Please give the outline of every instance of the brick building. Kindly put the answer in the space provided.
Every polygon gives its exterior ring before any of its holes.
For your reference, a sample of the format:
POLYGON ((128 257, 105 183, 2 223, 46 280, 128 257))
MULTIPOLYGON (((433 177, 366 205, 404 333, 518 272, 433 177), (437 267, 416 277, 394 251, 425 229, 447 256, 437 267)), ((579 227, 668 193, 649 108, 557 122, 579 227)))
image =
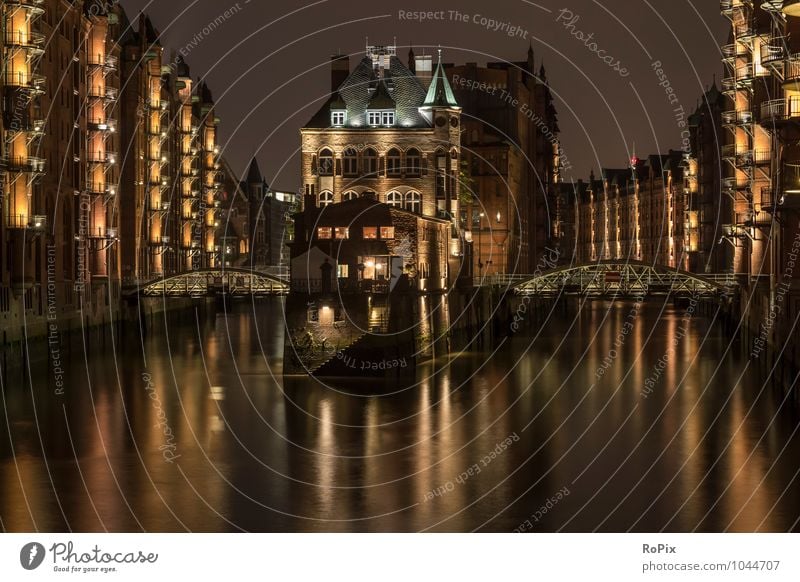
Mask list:
MULTIPOLYGON (((331 61, 331 97, 301 131, 302 142, 301 171, 304 194, 291 252, 292 263, 319 242, 311 215, 339 212, 335 206, 362 198, 405 211, 389 215, 396 217, 410 213, 417 216, 417 246, 404 256, 404 262, 416 276, 419 289, 433 291, 447 289, 465 269, 463 255, 463 236, 459 223, 461 112, 441 62, 441 54, 434 70, 429 56, 415 59, 416 74, 401 62, 394 46, 368 46, 365 56, 351 73, 348 57, 336 56, 331 61), (440 233, 442 224, 450 225, 442 239, 436 234, 436 252, 430 253, 422 243, 431 232, 440 233)), ((370 271, 360 270, 355 277, 366 277, 370 271)), ((351 225, 346 222, 334 226, 346 229, 351 225)), ((374 244, 367 237, 366 246, 374 244)), ((369 255, 366 247, 361 256, 369 255)))
POLYGON ((555 246, 557 211, 554 194, 559 177, 560 148, 556 113, 543 65, 536 71, 533 49, 529 49, 527 59, 521 62, 490 62, 483 66, 472 63, 446 67, 457 101, 463 108, 463 140, 464 175, 469 176, 471 196, 463 196, 462 227, 469 232, 473 243, 473 273, 532 273, 546 245, 555 246))

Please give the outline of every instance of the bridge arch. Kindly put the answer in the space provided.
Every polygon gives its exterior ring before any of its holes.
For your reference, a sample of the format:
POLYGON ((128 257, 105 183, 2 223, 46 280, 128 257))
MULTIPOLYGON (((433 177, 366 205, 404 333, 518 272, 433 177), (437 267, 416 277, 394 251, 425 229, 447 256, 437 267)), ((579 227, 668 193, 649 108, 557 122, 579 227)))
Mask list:
POLYGON ((222 293, 245 296, 254 295, 280 295, 288 293, 289 283, 287 279, 273 274, 252 270, 233 268, 218 268, 192 271, 152 280, 139 286, 138 293, 143 296, 178 297, 197 297, 222 293))
POLYGON ((607 260, 578 265, 567 266, 529 276, 524 276, 508 283, 518 295, 553 295, 562 293, 588 295, 610 295, 617 294, 634 296, 639 295, 671 294, 709 296, 724 295, 730 293, 735 282, 732 274, 719 274, 701 275, 664 266, 637 261, 607 260))

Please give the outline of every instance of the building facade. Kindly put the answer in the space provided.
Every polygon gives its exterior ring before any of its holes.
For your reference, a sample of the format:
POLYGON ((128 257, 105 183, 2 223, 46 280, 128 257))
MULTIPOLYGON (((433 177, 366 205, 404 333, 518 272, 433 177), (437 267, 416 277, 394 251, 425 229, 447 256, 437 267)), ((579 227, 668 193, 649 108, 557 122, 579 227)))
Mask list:
POLYGON ((187 65, 178 57, 165 62, 155 29, 145 15, 130 24, 119 3, 100 0, 17 0, 0 2, 4 72, 2 83, 2 164, 0 175, 3 214, 0 223, 0 325, 4 344, 44 335, 58 338, 65 332, 111 321, 119 315, 124 285, 190 269, 218 265, 223 253, 218 235, 220 178, 217 139, 218 123, 209 89, 202 83, 192 83, 187 65))
POLYGON ((193 82, 187 64, 178 56, 167 61, 157 32, 147 16, 141 14, 137 29, 121 41, 123 53, 122 66, 126 82, 122 93, 123 141, 135 155, 126 155, 123 160, 122 182, 132 188, 131 195, 124 196, 121 203, 122 277, 128 285, 188 271, 219 266, 222 261, 216 231, 220 224, 217 215, 222 184, 217 136, 218 119, 215 114, 213 98, 207 85, 202 82, 193 82))
POLYGON ((734 252, 733 270, 741 285, 739 303, 746 329, 763 345, 770 345, 776 350, 786 348, 782 358, 800 365, 800 351, 796 342, 792 340, 792 323, 800 313, 800 289, 793 279, 795 258, 800 247, 800 148, 797 144, 800 137, 800 4, 797 0, 755 2, 748 0, 720 0, 721 11, 731 22, 729 42, 722 49, 725 72, 722 89, 727 98, 727 109, 723 114, 723 123, 727 131, 723 154, 728 166, 723 187, 732 198, 734 207, 725 235, 734 252))
MULTIPOLYGON (((336 212, 335 206, 363 198, 418 216, 418 234, 402 259, 409 273, 415 276, 419 290, 442 291, 468 270, 464 260, 463 233, 459 227, 460 208, 461 112, 441 62, 441 54, 434 71, 430 57, 421 57, 415 64, 416 74, 401 62, 394 46, 368 46, 365 56, 351 73, 348 57, 336 56, 331 61, 331 97, 302 130, 301 174, 304 193, 291 248, 292 260, 310 251, 320 240, 309 217, 320 210, 336 212), (424 241, 433 232, 439 232, 442 221, 450 226, 445 237, 436 239, 437 250, 430 254, 424 241)), ((379 276, 373 270, 361 269, 340 278, 379 276)), ((349 222, 336 225, 346 240, 349 236, 349 222)), ((370 235, 362 234, 370 245, 370 235)), ((361 256, 370 256, 366 248, 361 256)))
POLYGON ((242 187, 247 196, 250 220, 249 236, 252 243, 251 265, 260 268, 287 268, 290 260, 288 243, 291 242, 294 230, 292 215, 297 211, 297 194, 293 192, 275 190, 270 187, 260 170, 255 157, 249 165, 242 187))
POLYGON ((527 60, 520 62, 491 62, 482 68, 475 63, 446 67, 457 101, 463 108, 463 175, 468 183, 461 186, 468 194, 462 197, 462 226, 472 239, 473 270, 474 274, 531 273, 547 245, 555 246, 557 216, 556 195, 560 167, 557 117, 543 64, 536 72, 533 49, 529 49, 527 60))
POLYGON ((685 192, 685 155, 681 152, 671 152, 666 155, 652 155, 645 159, 633 158, 629 167, 620 169, 604 169, 599 180, 592 175, 587 183, 580 182, 564 194, 575 201, 574 214, 576 241, 574 262, 581 264, 606 260, 634 260, 684 270, 688 264, 692 244, 686 229, 687 212, 685 192))

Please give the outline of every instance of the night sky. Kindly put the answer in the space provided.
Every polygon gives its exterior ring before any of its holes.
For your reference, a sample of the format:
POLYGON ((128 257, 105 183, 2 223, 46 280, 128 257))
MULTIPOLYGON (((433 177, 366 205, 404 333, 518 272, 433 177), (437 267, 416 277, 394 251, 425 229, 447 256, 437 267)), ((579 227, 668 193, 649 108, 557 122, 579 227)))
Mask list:
POLYGON ((716 0, 511 0, 472 0, 455 3, 412 0, 400 4, 359 0, 327 0, 295 2, 264 0, 239 0, 237 9, 213 31, 205 27, 238 3, 227 0, 121 0, 132 22, 141 9, 149 13, 167 51, 185 48, 193 76, 206 78, 217 101, 224 155, 240 174, 255 153, 268 181, 277 189, 298 190, 299 129, 329 96, 329 57, 336 52, 351 54, 351 66, 363 55, 367 36, 371 44, 391 44, 395 38, 399 54, 404 60, 411 44, 418 53, 442 47, 445 62, 523 61, 532 42, 538 66, 543 59, 559 115, 562 147, 573 167, 572 178, 586 177, 591 168, 624 166, 634 150, 639 157, 682 147, 676 109, 693 112, 702 93, 721 72, 719 45, 726 40, 727 22, 720 14, 716 0), (439 19, 420 23, 407 16, 413 11, 436 11, 439 19), (657 60, 663 64, 661 80, 652 66, 657 60), (497 22, 495 32, 483 18, 497 22))

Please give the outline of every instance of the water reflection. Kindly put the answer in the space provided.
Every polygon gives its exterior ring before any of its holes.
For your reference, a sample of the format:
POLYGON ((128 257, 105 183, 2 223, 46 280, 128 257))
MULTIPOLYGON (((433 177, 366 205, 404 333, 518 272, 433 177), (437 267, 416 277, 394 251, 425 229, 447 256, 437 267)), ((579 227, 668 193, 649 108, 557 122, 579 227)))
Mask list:
POLYGON ((73 345, 66 394, 57 398, 44 365, 36 366, 32 381, 10 372, 3 382, 5 409, 0 428, 0 515, 5 530, 140 531, 323 531, 514 530, 564 486, 572 492, 535 524, 535 531, 790 530, 800 515, 796 476, 800 463, 795 406, 761 380, 759 371, 728 345, 729 337, 707 319, 693 318, 681 343, 671 345, 686 310, 653 302, 642 305, 624 341, 618 341, 633 304, 602 302, 589 303, 579 314, 556 312, 535 336, 519 335, 505 341, 491 359, 475 351, 420 366, 415 386, 392 396, 350 395, 312 379, 297 379, 286 392, 281 378, 284 331, 280 300, 236 304, 229 313, 191 314, 145 337, 125 336, 83 354, 81 345, 73 345), (647 398, 641 391, 665 354, 671 354, 647 398), (171 463, 163 454, 171 436, 176 456, 171 463), (616 355, 601 377, 597 374, 612 349, 616 355), (519 440, 504 448, 499 445, 513 434, 519 440))

